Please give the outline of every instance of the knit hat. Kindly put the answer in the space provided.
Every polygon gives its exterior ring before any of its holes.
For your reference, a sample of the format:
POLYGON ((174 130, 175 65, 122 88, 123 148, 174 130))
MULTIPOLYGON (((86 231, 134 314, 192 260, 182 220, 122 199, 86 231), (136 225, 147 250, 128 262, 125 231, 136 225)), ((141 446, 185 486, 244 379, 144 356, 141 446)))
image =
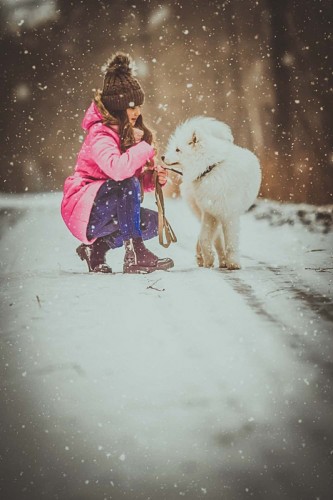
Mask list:
POLYGON ((129 56, 123 53, 119 52, 109 59, 103 69, 105 74, 102 94, 101 96, 103 104, 110 113, 113 110, 125 110, 128 108, 142 105, 144 101, 144 92, 138 81, 132 76, 132 71, 133 63, 129 56))

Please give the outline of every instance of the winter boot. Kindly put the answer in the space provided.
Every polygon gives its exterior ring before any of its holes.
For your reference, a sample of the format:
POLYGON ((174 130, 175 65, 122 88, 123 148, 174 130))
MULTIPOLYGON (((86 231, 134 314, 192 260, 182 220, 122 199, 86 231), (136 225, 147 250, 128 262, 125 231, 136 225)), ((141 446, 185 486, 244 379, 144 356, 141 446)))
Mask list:
POLYGON ((81 259, 86 261, 88 266, 89 272, 102 273, 112 273, 112 269, 106 264, 105 257, 106 253, 110 248, 108 244, 102 238, 98 238, 91 245, 81 244, 76 250, 77 254, 81 259))
POLYGON ((143 274, 152 272, 158 270, 166 270, 174 266, 174 262, 169 258, 164 258, 160 259, 154 254, 146 248, 142 238, 135 238, 124 241, 125 253, 123 271, 125 273, 132 273, 143 274))

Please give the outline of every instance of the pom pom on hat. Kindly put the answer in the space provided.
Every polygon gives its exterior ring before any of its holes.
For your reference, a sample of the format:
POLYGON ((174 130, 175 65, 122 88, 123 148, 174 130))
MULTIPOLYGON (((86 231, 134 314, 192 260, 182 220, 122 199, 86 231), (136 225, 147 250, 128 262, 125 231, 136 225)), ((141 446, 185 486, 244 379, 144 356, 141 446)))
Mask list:
POLYGON ((107 60, 107 62, 101 67, 103 75, 106 75, 107 73, 122 74, 131 74, 132 64, 130 57, 126 54, 121 53, 117 53, 116 55, 107 60))
POLYGON ((102 95, 102 102, 109 112, 113 110, 125 110, 128 108, 142 105, 144 101, 144 92, 138 81, 134 77, 132 71, 134 68, 134 64, 130 57, 126 54, 119 52, 113 56, 101 67, 104 74, 104 81, 102 95))

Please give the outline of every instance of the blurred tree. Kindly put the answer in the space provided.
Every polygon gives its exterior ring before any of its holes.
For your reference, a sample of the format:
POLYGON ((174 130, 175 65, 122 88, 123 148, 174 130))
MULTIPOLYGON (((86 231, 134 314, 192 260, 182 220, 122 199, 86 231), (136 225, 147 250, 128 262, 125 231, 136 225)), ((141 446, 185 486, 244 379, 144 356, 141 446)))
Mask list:
POLYGON ((332 202, 333 183, 332 69, 332 10, 330 0, 259 0, 255 2, 248 0, 198 0, 161 3, 157 0, 60 0, 28 1, 13 2, 3 0, 0 3, 2 18, 1 55, 2 77, 0 85, 4 106, 0 108, 2 153, 1 190, 12 192, 27 190, 60 190, 65 177, 72 171, 83 135, 80 125, 85 110, 89 105, 94 89, 102 85, 101 65, 117 50, 128 51, 137 62, 138 76, 146 92, 145 118, 156 131, 161 154, 170 134, 178 123, 192 115, 203 114, 221 119, 231 126, 237 143, 253 150, 259 155, 263 168, 262 195, 275 199, 321 203, 332 202))
POLYGON ((333 190, 333 160, 332 156, 333 146, 333 116, 329 111, 332 107, 332 54, 331 33, 333 22, 331 2, 317 0, 302 2, 283 0, 277 1, 267 0, 270 16, 270 35, 272 76, 274 81, 275 93, 274 131, 275 145, 278 155, 274 164, 276 179, 273 192, 274 197, 299 201, 332 202, 333 190))

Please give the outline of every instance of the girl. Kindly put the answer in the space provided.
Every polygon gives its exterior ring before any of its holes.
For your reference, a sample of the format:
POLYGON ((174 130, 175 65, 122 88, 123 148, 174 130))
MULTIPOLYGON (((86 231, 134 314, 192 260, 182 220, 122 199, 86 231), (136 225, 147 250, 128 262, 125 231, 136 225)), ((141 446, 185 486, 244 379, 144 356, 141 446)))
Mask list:
POLYGON ((160 259, 147 249, 143 241, 157 235, 157 212, 141 207, 141 190, 150 191, 154 189, 153 172, 157 171, 158 181, 162 186, 167 182, 166 171, 154 164, 155 151, 152 145, 152 133, 144 124, 141 112, 141 106, 144 101, 144 93, 139 83, 132 74, 130 57, 118 52, 108 63, 106 70, 102 92, 98 92, 86 113, 82 123, 87 135, 78 156, 74 174, 65 180, 61 210, 62 216, 68 228, 82 243, 76 250, 79 257, 86 261, 90 272, 112 273, 111 269, 106 263, 105 256, 108 249, 125 246, 123 273, 148 273, 156 270, 172 268, 174 264, 170 258, 160 259))

